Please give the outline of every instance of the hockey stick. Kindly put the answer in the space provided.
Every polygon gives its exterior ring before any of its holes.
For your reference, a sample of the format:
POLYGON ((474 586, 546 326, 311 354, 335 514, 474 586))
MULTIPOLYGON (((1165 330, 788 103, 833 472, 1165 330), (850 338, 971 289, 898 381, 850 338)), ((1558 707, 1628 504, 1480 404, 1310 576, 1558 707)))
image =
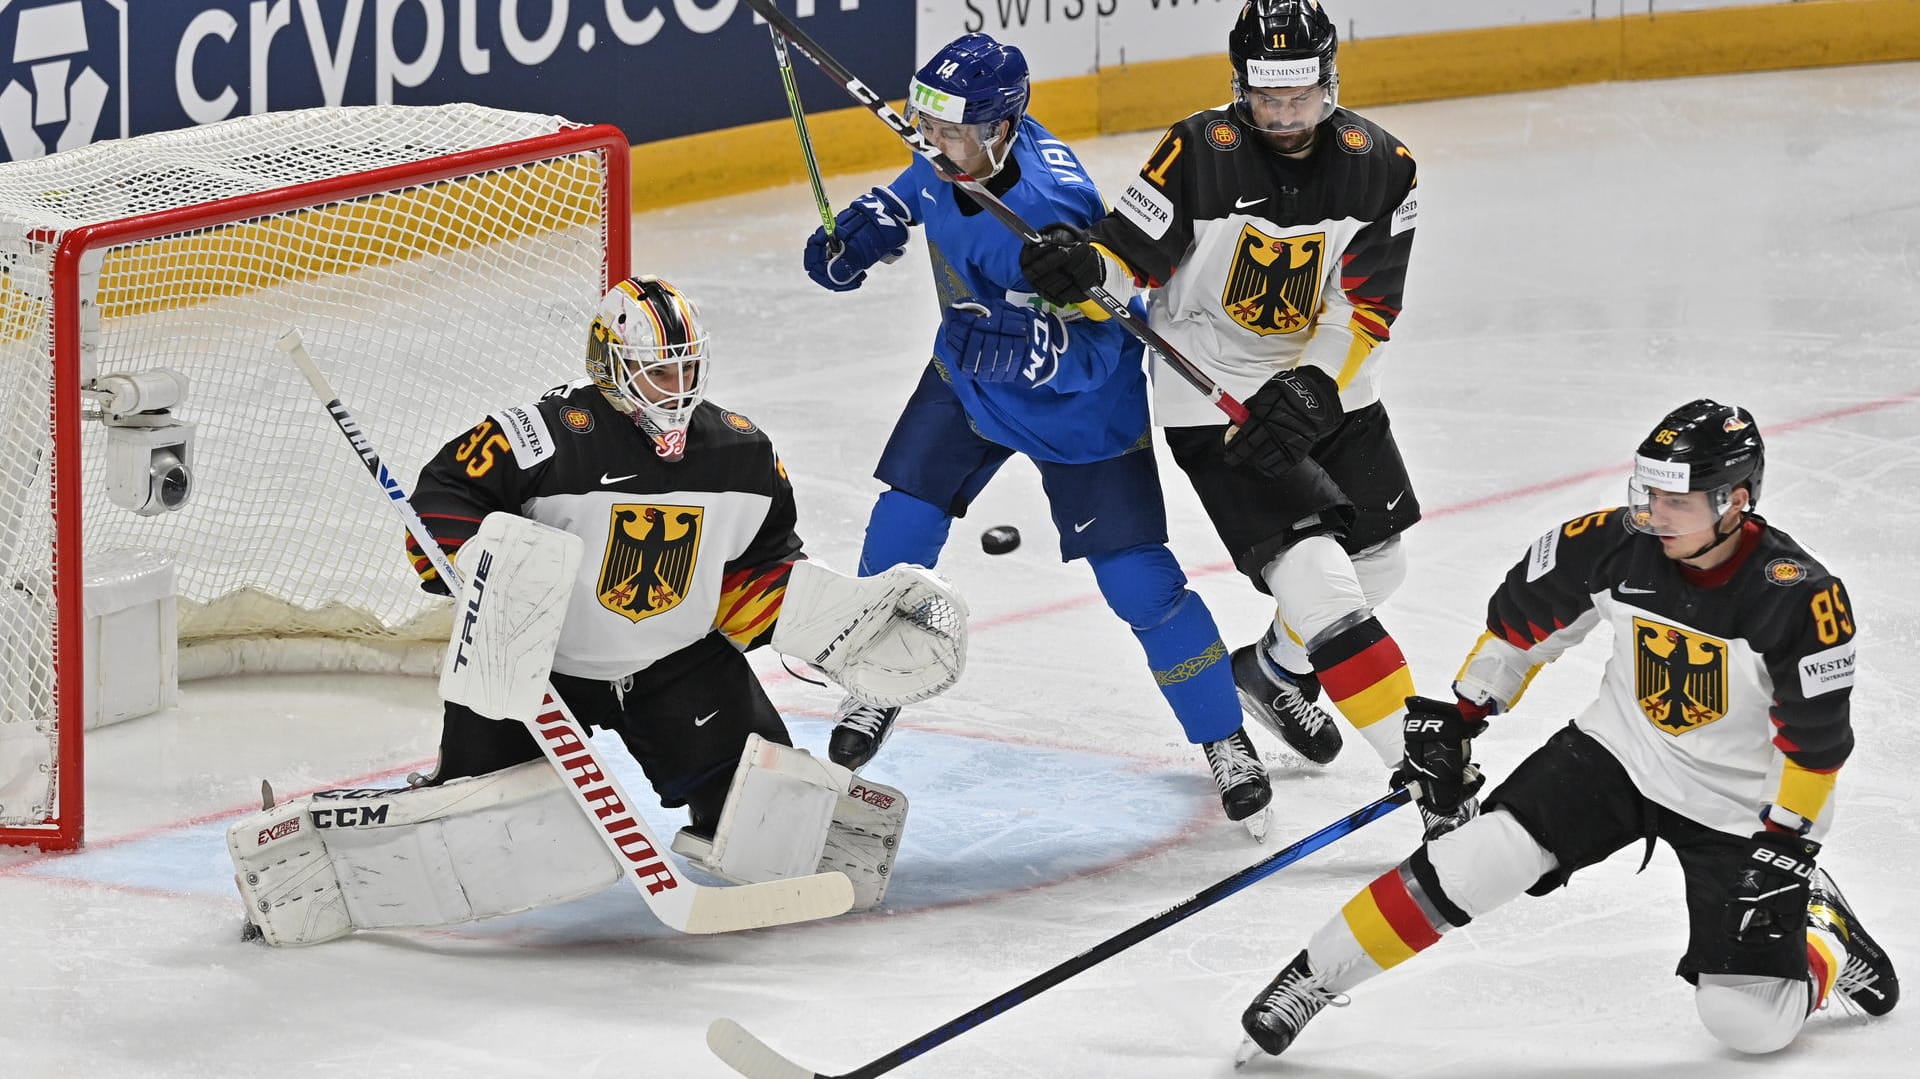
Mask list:
POLYGON ((884 1074, 1054 986, 1094 966, 1393 811, 1416 796, 1415 788, 1403 786, 1298 842, 1250 866, 961 1015, 877 1059, 836 1077, 811 1071, 785 1058, 730 1018, 716 1019, 709 1027, 706 1040, 711 1051, 734 1070, 750 1079, 866 1079, 884 1074))
MULTIPOLYGON (((843 873, 833 872, 749 885, 713 887, 682 878, 662 852, 664 848, 599 756, 565 703, 549 684, 538 715, 524 720, 531 734, 628 880, 663 924, 684 933, 701 934, 750 929, 835 916, 850 910, 854 897, 850 880, 843 873)), ((370 441, 308 353, 297 329, 288 329, 277 342, 297 366, 438 573, 458 597, 462 577, 414 509, 406 491, 380 459, 370 441)))
POLYGON ((806 121, 804 109, 800 99, 785 40, 778 31, 770 26, 769 30, 783 85, 809 177, 818 212, 828 239, 830 256, 836 246, 834 216, 827 198, 806 121))
MULTIPOLYGON (((840 83, 847 93, 887 124, 908 146, 927 160, 948 181, 968 193, 978 205, 1028 242, 1039 242, 1043 237, 980 182, 959 168, 955 162, 936 147, 848 69, 832 57, 769 0, 746 0, 747 5, 767 21, 770 27, 831 78, 840 83)), ((1215 383, 1210 377, 1101 286, 1089 288, 1089 297, 1131 334, 1166 358, 1180 375, 1228 416, 1235 426, 1245 425, 1249 417, 1244 405, 1215 383)))

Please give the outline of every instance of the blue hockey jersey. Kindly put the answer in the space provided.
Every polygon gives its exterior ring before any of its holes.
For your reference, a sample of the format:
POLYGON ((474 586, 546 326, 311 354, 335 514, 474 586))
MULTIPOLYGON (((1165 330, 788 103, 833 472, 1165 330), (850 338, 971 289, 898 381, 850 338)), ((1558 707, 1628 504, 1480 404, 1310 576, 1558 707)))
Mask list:
MULTIPOLYGON (((1146 444, 1149 416, 1141 347, 1114 321, 1088 321, 1072 310, 1060 313, 1067 321, 1067 346, 1011 382, 981 382, 959 368, 940 333, 935 336, 934 361, 981 436, 1040 460, 1077 464, 1110 458, 1146 444)), ((918 224, 925 226, 941 310, 960 300, 996 298, 1041 305, 1019 268, 1020 238, 942 178, 925 158, 918 158, 889 186, 918 224)), ((1017 179, 1000 198, 1023 219, 1039 229, 1058 222, 1084 228, 1105 217, 1107 207, 1070 147, 1030 117, 1022 119, 1007 169, 1017 169, 1017 179)))

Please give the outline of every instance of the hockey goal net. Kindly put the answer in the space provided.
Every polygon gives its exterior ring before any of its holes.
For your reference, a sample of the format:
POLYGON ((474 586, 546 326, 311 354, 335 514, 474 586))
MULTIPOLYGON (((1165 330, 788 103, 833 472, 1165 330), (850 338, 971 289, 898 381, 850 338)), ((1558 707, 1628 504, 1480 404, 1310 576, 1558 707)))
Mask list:
POLYGON ((88 687, 114 675, 117 655, 83 666, 88 566, 171 563, 183 677, 242 669, 427 668, 447 629, 446 601, 422 593, 400 549, 402 529, 276 339, 295 327, 394 473, 408 484, 435 449, 488 412, 575 377, 592 308, 608 286, 628 273, 628 144, 615 128, 457 104, 330 109, 271 114, 98 145, 0 167, 0 709, 0 842, 66 850, 82 843, 82 736, 88 687), (186 394, 171 414, 192 424, 190 497, 181 509, 143 517, 108 497, 109 427, 98 379, 165 368, 186 376, 186 394))

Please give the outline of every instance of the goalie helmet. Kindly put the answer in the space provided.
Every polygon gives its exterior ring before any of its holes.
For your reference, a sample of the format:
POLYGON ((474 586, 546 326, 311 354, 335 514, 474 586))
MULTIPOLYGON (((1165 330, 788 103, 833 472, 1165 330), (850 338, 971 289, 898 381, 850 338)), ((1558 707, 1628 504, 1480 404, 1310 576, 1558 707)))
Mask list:
POLYGON ((909 85, 907 119, 925 132, 937 125, 948 132, 961 125, 972 128, 975 141, 987 154, 995 173, 1006 159, 1021 118, 1025 115, 1030 95, 1029 68, 1022 52, 1015 46, 1003 44, 984 33, 969 33, 944 46, 916 72, 909 85), (996 128, 1002 120, 1013 125, 1003 140, 996 128))
POLYGON ((1273 135, 1295 134, 1296 127, 1268 128, 1256 120, 1248 97, 1253 93, 1319 87, 1317 117, 1305 126, 1308 130, 1329 118, 1337 105, 1339 81, 1337 67, 1338 36, 1335 26, 1317 0, 1247 0, 1229 34, 1229 54, 1234 73, 1235 110, 1242 121, 1260 131, 1273 135))
POLYGON ((1683 521, 1673 525, 1656 524, 1652 510, 1652 492, 1706 492, 1713 522, 1731 506, 1732 492, 1742 485, 1748 489, 1748 509, 1758 505, 1764 471, 1764 444, 1757 425, 1748 410, 1703 398, 1680 406, 1665 416, 1636 450, 1634 471, 1629 490, 1629 524, 1637 530, 1659 535, 1685 534, 1701 523, 1683 521))
POLYGON ((587 344, 586 369, 593 382, 614 407, 628 416, 653 439, 656 454, 667 461, 678 461, 685 453, 687 427, 706 389, 708 336, 694 303, 670 283, 649 274, 624 279, 605 295, 593 319, 587 344))

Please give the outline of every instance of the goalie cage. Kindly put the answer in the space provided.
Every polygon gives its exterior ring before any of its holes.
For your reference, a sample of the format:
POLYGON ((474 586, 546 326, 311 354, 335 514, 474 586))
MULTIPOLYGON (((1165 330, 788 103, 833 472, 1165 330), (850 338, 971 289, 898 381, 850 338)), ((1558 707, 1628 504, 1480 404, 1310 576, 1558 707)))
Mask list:
POLYGON ((0 167, 0 710, 0 843, 70 850, 83 842, 83 578, 87 561, 131 552, 172 563, 178 608, 180 678, 253 670, 377 669, 433 673, 448 630, 447 600, 423 594, 400 548, 401 534, 274 341, 290 325, 332 361, 329 373, 399 476, 412 474, 463 425, 574 377, 592 309, 609 286, 628 275, 629 145, 617 128, 467 105, 334 108, 268 114, 86 147, 0 167), (89 379, 161 367, 186 374, 190 390, 174 414, 194 424, 192 498, 179 511, 142 518, 109 502, 105 488, 106 433, 89 379))

